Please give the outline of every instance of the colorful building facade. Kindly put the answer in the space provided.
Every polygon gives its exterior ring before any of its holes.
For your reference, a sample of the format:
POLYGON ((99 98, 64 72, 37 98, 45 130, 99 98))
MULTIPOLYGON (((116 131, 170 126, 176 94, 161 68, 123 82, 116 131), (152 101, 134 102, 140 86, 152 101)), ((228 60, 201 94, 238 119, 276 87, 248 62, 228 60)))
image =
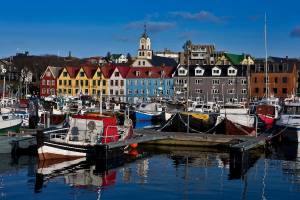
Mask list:
POLYGON ((61 67, 56 67, 48 66, 45 71, 42 75, 40 79, 40 96, 43 97, 47 97, 53 95, 57 95, 57 79, 62 69, 61 67))

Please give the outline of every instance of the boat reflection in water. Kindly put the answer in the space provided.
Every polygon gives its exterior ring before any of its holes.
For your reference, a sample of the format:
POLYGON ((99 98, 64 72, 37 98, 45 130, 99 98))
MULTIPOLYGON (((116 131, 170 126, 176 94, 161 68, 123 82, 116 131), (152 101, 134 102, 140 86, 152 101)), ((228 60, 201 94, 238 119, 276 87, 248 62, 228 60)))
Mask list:
POLYGON ((143 157, 144 155, 140 154, 134 149, 130 150, 132 151, 127 152, 124 156, 114 160, 100 161, 96 161, 86 160, 86 158, 69 159, 49 160, 40 160, 38 164, 38 169, 36 174, 35 191, 36 193, 40 193, 45 185, 54 178, 59 177, 63 177, 64 181, 67 185, 81 189, 86 189, 92 191, 97 191, 99 196, 101 190, 112 185, 116 184, 117 171, 117 167, 124 165, 126 163, 131 162, 143 157))
POLYGON ((283 174, 288 176, 288 178, 291 183, 295 183, 300 184, 300 143, 283 143, 275 147, 271 150, 274 151, 269 153, 268 159, 275 160, 281 160, 281 166, 283 174))

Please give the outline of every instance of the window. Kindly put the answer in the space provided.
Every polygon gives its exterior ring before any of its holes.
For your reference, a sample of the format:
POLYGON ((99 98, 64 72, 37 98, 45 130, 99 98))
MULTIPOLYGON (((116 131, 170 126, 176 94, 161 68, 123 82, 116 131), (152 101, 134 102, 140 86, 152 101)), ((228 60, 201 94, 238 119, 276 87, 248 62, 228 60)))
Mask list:
POLYGON ((50 80, 47 80, 47 86, 50 86, 51 84, 50 80))
POLYGON ((103 86, 106 86, 106 80, 103 80, 102 83, 103 86))
POLYGON ((47 88, 47 94, 50 94, 50 88, 47 88))
POLYGON ((67 84, 67 80, 64 80, 64 86, 68 85, 67 84))
POLYGON ((241 82, 242 85, 246 85, 247 84, 247 80, 246 79, 242 79, 241 82))
POLYGON ((145 61, 143 61, 143 66, 145 66, 145 61))
POLYGON ((254 78, 254 83, 257 83, 257 77, 254 78))
POLYGON ((219 94, 219 89, 212 89, 212 94, 219 94))
POLYGON ((138 80, 135 80, 134 83, 134 85, 138 85, 138 80))
POLYGON ((138 94, 138 90, 136 88, 134 91, 134 94, 138 94))
POLYGON ((67 77, 67 72, 63 72, 63 77, 67 77))
POLYGON ((277 88, 273 88, 273 93, 276 94, 278 93, 278 89, 277 88))
POLYGON ((203 93, 203 90, 201 89, 196 89, 196 93, 201 94, 203 93))
POLYGON ((119 77, 119 72, 115 72, 115 77, 119 77))
POLYGON ((178 73, 180 75, 186 75, 186 70, 184 69, 180 69, 178 73))
POLYGON ((59 85, 62 85, 62 80, 59 80, 59 85))
POLYGON ((195 82, 195 84, 202 84, 203 82, 203 80, 201 79, 196 79, 195 82))
POLYGON ((144 89, 141 89, 140 92, 140 94, 144 94, 144 89))
POLYGON ((132 90, 128 90, 128 94, 132 94, 132 90))
POLYGON ((204 74, 204 70, 200 69, 196 69, 195 72, 196 77, 198 75, 202 76, 204 74))
POLYGON ((247 89, 242 89, 241 92, 243 94, 247 94, 247 89))
POLYGON ((287 88, 282 88, 282 92, 283 94, 287 94, 287 88))
POLYGON ((278 79, 279 78, 275 77, 274 82, 277 83, 278 83, 278 79))
POLYGON ((221 74, 221 70, 219 68, 215 67, 212 69, 212 75, 215 76, 220 76, 221 74))
POLYGON ((121 86, 124 86, 124 80, 121 80, 120 83, 121 86))
POLYGON ((97 77, 100 77, 101 76, 101 72, 98 71, 97 73, 97 77))
POLYGON ((282 77, 282 83, 287 83, 288 81, 287 77, 282 77))
POLYGON ((114 86, 114 81, 112 80, 110 80, 110 85, 113 86, 114 86))
POLYGON ((233 89, 228 89, 227 92, 229 94, 235 94, 235 90, 233 89))
POLYGON ((140 76, 140 71, 137 71, 135 72, 136 76, 140 76))
POLYGON ((42 94, 46 94, 46 89, 44 87, 42 90, 42 94))
POLYGON ((101 80, 99 80, 97 81, 98 85, 99 87, 101 83, 101 80))
POLYGON ((84 81, 82 80, 80 80, 80 85, 83 86, 84 81))
POLYGON ((85 85, 88 86, 89 84, 88 85, 88 80, 85 80, 85 85))
POLYGON ((267 77, 264 78, 264 83, 266 83, 266 80, 269 84, 269 77, 265 78, 267 77))
POLYGON ((234 79, 228 79, 228 85, 233 85, 234 83, 234 79))
POLYGON ((55 82, 57 81, 53 80, 52 81, 52 86, 55 86, 55 82))
POLYGON ((70 83, 68 83, 70 87, 72 84, 71 85, 71 80, 67 81, 70 83))
POLYGON ((76 86, 79 86, 79 80, 76 80, 76 86))
POLYGON ((80 72, 80 77, 84 77, 84 72, 80 72))
POLYGON ((106 94, 106 90, 104 89, 102 89, 102 94, 106 94))
POLYGON ((112 89, 110 89, 110 95, 113 95, 114 94, 112 89))
POLYGON ((220 80, 218 79, 213 79, 212 82, 213 85, 219 85, 220 84, 220 80))
POLYGON ((96 86, 96 80, 93 80, 93 82, 92 86, 96 86))
POLYGON ((257 93, 259 93, 259 88, 255 88, 255 93, 259 94, 257 93))
POLYGON ((141 80, 141 85, 144 85, 144 80, 141 80))
POLYGON ((45 85, 46 84, 46 80, 42 80, 42 85, 45 85))
POLYGON ((231 67, 228 69, 228 75, 231 76, 235 76, 237 74, 237 70, 231 67))
POLYGON ((115 95, 119 96, 117 95, 119 95, 119 91, 117 89, 115 92, 115 95))
POLYGON ((115 86, 119 86, 119 84, 118 80, 115 80, 115 86))
POLYGON ((122 89, 120 89, 120 95, 124 95, 124 90, 122 89))
POLYGON ((68 94, 72 94, 72 89, 68 89, 68 94))
POLYGON ((85 88, 85 94, 88 94, 89 93, 87 88, 86 90, 85 88))

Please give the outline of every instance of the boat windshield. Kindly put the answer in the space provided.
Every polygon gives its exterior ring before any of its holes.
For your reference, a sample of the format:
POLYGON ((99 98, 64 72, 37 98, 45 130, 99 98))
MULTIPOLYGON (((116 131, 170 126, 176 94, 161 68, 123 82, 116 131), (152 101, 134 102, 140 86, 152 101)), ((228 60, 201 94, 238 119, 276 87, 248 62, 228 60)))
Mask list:
POLYGON ((300 115, 300 106, 285 106, 284 109, 284 114, 296 115, 300 115))

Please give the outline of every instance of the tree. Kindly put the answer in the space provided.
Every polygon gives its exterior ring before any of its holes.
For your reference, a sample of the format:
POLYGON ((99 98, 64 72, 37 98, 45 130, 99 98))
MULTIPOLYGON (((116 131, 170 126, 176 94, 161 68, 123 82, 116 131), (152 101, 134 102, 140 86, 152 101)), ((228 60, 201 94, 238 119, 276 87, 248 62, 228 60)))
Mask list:
POLYGON ((132 58, 130 52, 129 54, 128 52, 126 57, 129 63, 132 62, 132 58))
POLYGON ((109 61, 111 58, 111 54, 108 50, 106 57, 109 61))

